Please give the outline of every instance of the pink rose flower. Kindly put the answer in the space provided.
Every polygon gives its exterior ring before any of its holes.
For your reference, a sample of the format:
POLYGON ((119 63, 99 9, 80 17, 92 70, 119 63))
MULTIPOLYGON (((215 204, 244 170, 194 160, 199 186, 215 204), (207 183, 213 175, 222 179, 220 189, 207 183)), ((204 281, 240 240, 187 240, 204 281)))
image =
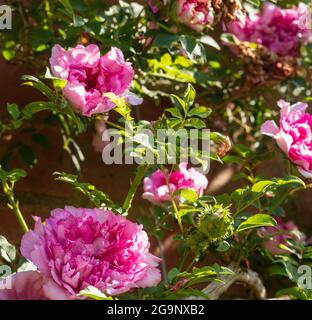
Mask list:
POLYGON ((82 114, 89 117, 93 114, 107 112, 116 106, 108 97, 104 96, 105 93, 113 93, 119 97, 123 97, 130 104, 140 104, 143 100, 128 91, 133 79, 134 72, 131 64, 125 61, 123 54, 120 49, 114 47, 107 53, 101 57, 99 47, 93 44, 87 46, 79 45, 66 51, 59 45, 55 45, 52 49, 52 55, 50 59, 51 70, 54 76, 68 81, 63 90, 63 94, 73 107, 82 114))
POLYGON ((299 102, 293 105, 282 100, 280 100, 277 105, 281 108, 280 117, 280 127, 278 127, 274 121, 270 120, 264 123, 261 128, 261 133, 273 137, 276 141, 278 145, 288 156, 291 161, 296 164, 299 171, 305 178, 312 178, 312 115, 304 112, 308 106, 307 104, 299 102))
MULTIPOLYGON (((202 196, 204 191, 208 184, 208 179, 194 168, 187 169, 187 163, 181 163, 179 166, 179 170, 168 174, 168 169, 166 172, 170 189, 173 194, 176 190, 185 189, 191 189, 197 192, 198 196, 202 196)), ((170 200, 170 195, 165 176, 163 172, 159 169, 150 175, 152 176, 144 178, 144 192, 142 197, 159 206, 162 202, 170 200)))
POLYGON ((208 26, 212 24, 214 19, 213 10, 210 5, 210 1, 206 0, 177 0, 176 7, 177 5, 177 11, 176 16, 178 21, 192 29, 198 32, 202 31, 208 26))
POLYGON ((56 209, 51 212, 51 216, 43 224, 40 218, 36 218, 35 228, 24 235, 21 245, 21 251, 24 256, 35 264, 40 272, 46 277, 52 280, 59 289, 74 299, 79 292, 88 286, 93 286, 109 295, 117 295, 128 291, 133 288, 140 288, 156 286, 161 279, 160 271, 157 267, 161 260, 149 252, 150 244, 146 233, 142 230, 142 226, 132 222, 119 215, 113 214, 110 210, 66 207, 62 209, 56 209))
POLYGON ((246 19, 245 23, 237 22, 230 23, 229 27, 229 31, 235 35, 239 40, 257 43, 262 45, 270 50, 280 56, 299 56, 300 42, 307 43, 312 35, 311 28, 308 23, 310 14, 308 5, 301 3, 297 6, 290 9, 282 9, 271 3, 264 3, 262 13, 256 14, 251 13, 246 19))
POLYGON ((263 243, 264 248, 268 250, 268 252, 272 255, 287 253, 287 251, 279 247, 280 244, 287 246, 287 241, 292 239, 297 242, 304 243, 304 236, 299 232, 298 228, 293 221, 289 221, 284 223, 280 217, 274 217, 277 222, 277 226, 273 227, 264 227, 259 229, 258 234, 260 237, 265 239, 263 243))
POLYGON ((65 300, 69 298, 69 295, 59 288, 59 286, 53 281, 42 274, 36 271, 26 271, 24 272, 16 273, 10 277, 5 280, 0 281, 0 300, 65 300), (10 286, 7 286, 9 282, 10 286))

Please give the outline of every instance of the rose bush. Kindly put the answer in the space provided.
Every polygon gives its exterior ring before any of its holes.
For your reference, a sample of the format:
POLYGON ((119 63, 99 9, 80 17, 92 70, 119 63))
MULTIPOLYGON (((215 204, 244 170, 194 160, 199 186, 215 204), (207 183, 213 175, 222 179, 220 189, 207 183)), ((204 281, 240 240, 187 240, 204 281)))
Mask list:
POLYGON ((311 226, 309 201, 312 175, 311 87, 312 55, 309 2, 287 1, 274 2, 231 0, 195 0, 107 2, 88 0, 52 1, 12 2, 14 27, 0 34, 0 52, 7 63, 28 68, 30 74, 22 77, 23 84, 39 91, 42 98, 13 95, 25 106, 9 103, 1 110, 0 129, 0 178, 2 195, 8 206, 2 206, 3 219, 0 226, 0 252, 0 291, 0 300, 82 300, 165 299, 271 298, 312 299, 312 290, 300 280, 300 266, 312 267, 311 226), (55 191, 50 178, 52 171, 58 183, 65 182, 82 196, 76 196, 63 189, 55 191), (22 234, 18 233, 6 219, 11 212, 20 225, 22 234), (232 291, 235 281, 244 283, 250 290, 232 291), (65 209, 53 209, 49 216, 44 215, 61 202, 65 209), (37 188, 33 177, 40 177, 37 188))

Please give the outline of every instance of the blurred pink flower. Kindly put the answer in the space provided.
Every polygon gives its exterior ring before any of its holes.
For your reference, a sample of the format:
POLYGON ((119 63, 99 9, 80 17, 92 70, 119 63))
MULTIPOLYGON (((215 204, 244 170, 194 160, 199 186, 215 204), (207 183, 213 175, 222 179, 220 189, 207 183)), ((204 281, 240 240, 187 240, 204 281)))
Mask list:
POLYGON ((115 104, 107 97, 102 95, 106 93, 113 93, 119 97, 123 97, 130 104, 138 104, 143 103, 141 99, 128 91, 132 81, 134 73, 131 64, 125 61, 123 54, 120 49, 114 47, 101 58, 98 46, 92 44, 87 46, 79 45, 67 51, 59 45, 55 45, 52 49, 52 55, 50 59, 51 70, 54 76, 68 81, 63 90, 63 94, 74 108, 82 114, 89 117, 93 114, 106 112, 115 107, 115 104))
POLYGON ((304 112, 308 106, 307 104, 299 102, 293 105, 282 100, 280 100, 277 105, 281 108, 280 117, 280 127, 277 126, 275 122, 271 120, 267 121, 262 125, 261 130, 262 134, 264 134, 273 137, 276 141, 278 145, 288 156, 291 161, 296 164, 300 173, 305 177, 312 178, 312 115, 304 112))
POLYGON ((199 32, 203 31, 206 27, 212 24, 214 19, 213 10, 210 5, 210 1, 206 0, 177 0, 176 6, 177 8, 176 17, 178 21, 182 23, 196 31, 199 32))
POLYGON ((159 10, 156 4, 154 4, 154 0, 147 0, 147 3, 152 12, 153 13, 155 14, 159 12, 159 10))
MULTIPOLYGON (((171 192, 173 193, 177 190, 184 189, 191 189, 197 192, 198 196, 202 196, 204 191, 208 184, 208 179, 194 168, 187 169, 187 163, 184 162, 179 165, 179 170, 173 172, 168 175, 168 181, 171 192)), ((152 176, 144 178, 144 192, 142 196, 144 198, 155 204, 160 205, 162 202, 170 200, 170 195, 165 176, 163 172, 159 169, 150 175, 152 176)), ((168 170, 166 170, 166 174, 168 174, 168 170)))
POLYGON ((92 143, 93 149, 97 152, 102 152, 105 146, 106 146, 110 143, 107 141, 103 141, 103 134, 107 128, 106 123, 105 121, 101 120, 96 120, 95 125, 95 131, 97 131, 93 134, 92 143))
POLYGON ((16 273, 10 277, 6 279, 6 285, 9 281, 11 287, 4 285, 4 280, 0 281, 0 300, 64 300, 69 299, 69 295, 65 292, 52 280, 44 276, 43 274, 36 271, 26 271, 24 272, 16 273))
POLYGON ((260 237, 265 239, 263 243, 264 248, 268 250, 271 255, 275 255, 285 253, 287 253, 287 251, 278 247, 281 244, 287 246, 287 240, 293 240, 297 242, 304 243, 304 236, 299 232, 298 228, 293 221, 289 221, 284 223, 280 217, 274 217, 277 222, 277 227, 264 227, 259 229, 258 234, 260 237))
POLYGON ((150 244, 146 233, 142 230, 142 226, 132 222, 119 215, 113 214, 110 210, 66 207, 63 209, 56 209, 51 212, 51 216, 43 224, 40 218, 36 218, 35 228, 24 235, 21 245, 21 251, 24 256, 35 264, 40 272, 50 279, 58 286, 60 290, 74 298, 80 291, 88 286, 93 286, 109 295, 121 294, 135 288, 156 286, 161 278, 158 266, 160 259, 149 252, 150 244))
POLYGON ((243 41, 254 42, 262 45, 270 50, 280 56, 298 56, 300 47, 300 42, 307 43, 312 35, 309 24, 310 19, 310 11, 308 6, 302 3, 297 6, 290 9, 283 9, 271 3, 264 3, 262 13, 256 14, 252 13, 246 18, 245 23, 237 22, 233 22, 229 24, 229 31, 235 35, 239 40, 243 41))

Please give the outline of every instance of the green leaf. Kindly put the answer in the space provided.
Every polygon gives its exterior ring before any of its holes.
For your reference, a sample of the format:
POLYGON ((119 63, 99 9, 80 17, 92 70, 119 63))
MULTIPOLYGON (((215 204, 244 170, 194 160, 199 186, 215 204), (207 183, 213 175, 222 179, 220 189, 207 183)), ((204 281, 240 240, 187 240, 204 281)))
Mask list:
POLYGON ((158 31, 154 37, 154 43, 153 41, 154 46, 159 47, 169 47, 171 44, 179 39, 179 36, 171 33, 166 32, 158 31))
POLYGON ((32 262, 27 260, 23 257, 20 257, 18 263, 17 272, 33 271, 37 271, 38 270, 37 266, 32 263, 32 262))
POLYGON ((192 36, 188 36, 184 35, 180 36, 179 40, 181 44, 183 49, 185 50, 187 54, 189 59, 193 62, 202 64, 206 62, 206 53, 205 48, 202 42, 201 42, 196 38, 192 36))
POLYGON ((188 84, 187 88, 184 94, 184 99, 186 102, 187 106, 187 110, 192 106, 195 100, 196 96, 196 92, 194 88, 191 84, 188 84))
POLYGON ((179 212, 178 211, 180 217, 182 217, 187 214, 192 213, 200 211, 199 210, 195 208, 182 208, 184 209, 180 209, 179 212))
POLYGON ((92 286, 89 286, 79 292, 78 296, 82 296, 90 298, 94 300, 114 300, 112 297, 108 296, 107 296, 102 292, 98 289, 92 286))
POLYGON ((221 159, 225 163, 229 164, 234 163, 240 165, 242 164, 242 159, 240 157, 232 155, 227 155, 221 159))
POLYGON ((251 4, 257 6, 255 7, 259 7, 261 4, 261 0, 247 0, 245 1, 251 4))
POLYGON ((7 173, 7 177, 12 181, 16 182, 22 178, 26 177, 27 175, 27 174, 24 170, 20 169, 13 169, 13 170, 7 173))
POLYGON ((0 257, 4 258, 3 259, 9 263, 13 263, 16 258, 16 249, 13 245, 8 242, 6 238, 0 235, 0 257))
POLYGON ((178 195, 186 200, 190 202, 195 202, 198 198, 198 194, 194 190, 188 189, 179 189, 174 192, 174 195, 178 195))
POLYGON ((179 96, 172 94, 170 95, 174 100, 175 105, 179 108, 179 106, 181 107, 184 112, 186 112, 186 104, 183 99, 182 100, 179 96))
POLYGON ((236 231, 239 232, 249 229, 255 228, 262 227, 276 226, 277 224, 274 218, 273 219, 270 215, 262 214, 255 214, 239 225, 236 231))
POLYGON ((190 117, 196 116, 202 118, 206 118, 211 114, 212 110, 209 108, 203 106, 200 106, 198 107, 193 108, 188 112, 187 116, 190 117))
POLYGON ((73 16, 74 16, 74 11, 72 6, 69 0, 59 0, 59 1, 64 7, 68 15, 73 16))
POLYGON ((15 51, 13 50, 3 50, 2 53, 3 56, 6 61, 11 61, 15 56, 15 51))
POLYGON ((312 294, 311 293, 307 293, 303 290, 298 287, 292 287, 290 288, 282 289, 277 292, 276 295, 277 298, 285 296, 289 296, 293 299, 298 300, 311 300, 312 296, 312 294))
POLYGON ((0 180, 4 182, 4 181, 9 180, 13 182, 16 182, 27 175, 25 171, 21 169, 14 169, 11 171, 5 171, 4 169, 0 168, 0 180))
POLYGON ((232 34, 228 33, 224 33, 220 36, 220 40, 224 43, 230 45, 237 44, 239 40, 238 39, 237 37, 232 34))
POLYGON ((127 104, 124 98, 117 97, 114 93, 110 92, 106 93, 103 95, 107 97, 117 106, 113 109, 117 112, 126 120, 130 120, 134 119, 131 117, 131 109, 127 104))
POLYGON ((188 54, 191 57, 194 50, 197 44, 197 42, 196 38, 189 36, 181 36, 179 40, 181 43, 182 47, 188 54))
POLYGON ((180 119, 183 119, 183 117, 179 110, 176 108, 167 108, 166 111, 170 113, 173 117, 180 119))
POLYGON ((37 78, 30 75, 25 75, 20 78, 24 81, 23 85, 27 85, 31 86, 35 88, 43 94, 51 101, 55 101, 56 98, 54 93, 47 85, 37 78))
POLYGON ((235 144, 234 146, 234 150, 241 156, 244 158, 246 158, 252 155, 252 153, 250 149, 244 145, 239 144, 235 144))
POLYGON ((9 114, 10 114, 13 119, 13 120, 17 120, 21 113, 17 104, 13 104, 7 103, 7 110, 9 114))
POLYGON ((251 191, 254 193, 262 193, 266 192, 267 188, 275 184, 274 181, 268 180, 263 180, 258 182, 253 185, 251 191))
POLYGON ((188 127, 196 128, 197 129, 201 129, 206 127, 206 126, 205 122, 197 118, 190 118, 192 119, 187 119, 185 122, 185 126, 188 127))
POLYGON ((54 103, 50 102, 42 101, 38 101, 40 102, 32 102, 28 104, 23 108, 22 112, 24 116, 26 119, 30 119, 33 115, 39 112, 44 110, 57 111, 57 109, 54 103))
POLYGON ((215 249, 219 252, 224 252, 229 250, 230 248, 230 244, 225 240, 219 243, 217 248, 215 249))
POLYGON ((112 208, 117 213, 121 214, 125 214, 122 208, 111 200, 107 194, 97 189, 95 186, 88 183, 78 181, 78 176, 69 174, 62 172, 53 172, 58 177, 54 179, 61 181, 71 184, 73 188, 81 192, 88 197, 92 204, 97 207, 101 207, 106 206, 112 208))
POLYGON ((278 178, 273 179, 273 180, 277 186, 291 185, 291 187, 306 187, 306 185, 304 181, 298 177, 294 176, 286 176, 288 177, 278 178))
POLYGON ((169 284, 170 283, 172 283, 172 282, 177 276, 180 272, 179 269, 175 268, 173 268, 168 272, 167 276, 169 284))
POLYGON ((221 49, 219 45, 211 36, 207 35, 202 35, 204 36, 201 36, 199 40, 200 42, 216 49, 219 50, 221 49))

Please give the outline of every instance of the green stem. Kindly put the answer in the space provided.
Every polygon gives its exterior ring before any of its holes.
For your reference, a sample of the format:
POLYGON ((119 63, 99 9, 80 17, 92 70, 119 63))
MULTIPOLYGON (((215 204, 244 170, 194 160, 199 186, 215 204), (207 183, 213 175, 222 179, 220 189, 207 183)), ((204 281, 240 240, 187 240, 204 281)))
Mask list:
POLYGON ((104 120, 102 121, 106 121, 104 122, 115 128, 120 130, 124 130, 126 129, 112 122, 107 120, 104 120))
POLYGON ((182 257, 180 261, 179 262, 178 269, 181 270, 182 270, 183 267, 188 256, 189 256, 189 251, 188 253, 187 249, 185 249, 182 257))
POLYGON ((147 169, 147 166, 143 165, 137 168, 137 171, 134 179, 129 190, 124 202, 123 207, 124 210, 127 211, 131 208, 132 201, 136 192, 137 189, 141 182, 147 169))
POLYGON ((300 191, 312 188, 312 183, 305 186, 306 187, 301 187, 294 189, 290 191, 290 195, 292 195, 297 192, 300 191))
POLYGON ((169 183, 168 177, 166 173, 163 169, 162 171, 163 173, 165 178, 169 194, 171 202, 172 205, 174 210, 175 216, 178 222, 179 227, 182 234, 183 236, 184 232, 181 216, 180 218, 180 216, 179 211, 176 204, 173 193, 172 192, 169 183))
POLYGON ((162 73, 154 72, 150 72, 146 74, 149 76, 155 77, 160 78, 161 78, 177 82, 181 83, 185 83, 185 81, 181 80, 178 79, 169 75, 162 73))
POLYGON ((191 261, 187 267, 186 266, 186 271, 189 272, 194 264, 197 260, 197 256, 195 256, 191 261))
POLYGON ((24 233, 28 232, 29 230, 29 229, 23 216, 19 208, 19 203, 14 198, 13 190, 5 183, 4 185, 3 183, 3 189, 6 196, 7 196, 9 208, 13 211, 24 233))

